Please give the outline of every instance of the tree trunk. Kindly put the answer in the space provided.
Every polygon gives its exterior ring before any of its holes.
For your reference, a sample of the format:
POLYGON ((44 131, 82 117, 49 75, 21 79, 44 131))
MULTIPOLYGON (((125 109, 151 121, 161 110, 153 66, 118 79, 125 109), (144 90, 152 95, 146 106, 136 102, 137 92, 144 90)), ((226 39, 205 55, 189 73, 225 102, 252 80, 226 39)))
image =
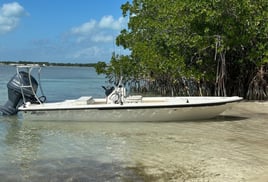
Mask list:
POLYGON ((225 50, 221 50, 218 54, 218 49, 222 48, 222 44, 221 46, 222 40, 222 39, 220 35, 218 35, 216 36, 215 47, 215 53, 214 60, 217 61, 217 70, 216 74, 215 89, 215 95, 218 96, 227 96, 226 91, 225 83, 226 79, 226 63, 225 54, 225 50))
POLYGON ((225 83, 226 77, 226 67, 225 52, 221 52, 219 55, 219 59, 218 57, 217 62, 218 60, 217 65, 216 82, 215 83, 215 95, 218 96, 227 96, 226 91, 225 83))
POLYGON ((249 85, 248 91, 247 94, 247 99, 252 100, 264 100, 268 98, 267 91, 267 82, 265 78, 265 75, 268 75, 268 73, 264 70, 264 66, 262 65, 256 74, 251 81, 249 85))

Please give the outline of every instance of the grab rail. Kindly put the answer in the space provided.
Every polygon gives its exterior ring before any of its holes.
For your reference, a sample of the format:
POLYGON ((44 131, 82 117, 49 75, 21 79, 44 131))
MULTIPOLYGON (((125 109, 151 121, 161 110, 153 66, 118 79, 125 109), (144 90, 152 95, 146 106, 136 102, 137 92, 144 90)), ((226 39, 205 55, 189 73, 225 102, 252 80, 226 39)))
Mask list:
POLYGON ((36 64, 28 64, 26 65, 17 65, 16 68, 17 74, 20 80, 20 87, 23 99, 23 103, 26 104, 26 101, 23 88, 30 88, 35 98, 39 104, 41 104, 43 103, 37 95, 35 91, 34 90, 31 78, 31 73, 33 69, 38 69, 38 84, 40 88, 40 91, 42 95, 41 97, 44 97, 44 93, 42 88, 40 76, 41 75, 41 71, 42 67, 40 65, 36 64), (23 85, 23 83, 21 75, 18 73, 23 70, 25 71, 28 73, 29 85, 23 85))

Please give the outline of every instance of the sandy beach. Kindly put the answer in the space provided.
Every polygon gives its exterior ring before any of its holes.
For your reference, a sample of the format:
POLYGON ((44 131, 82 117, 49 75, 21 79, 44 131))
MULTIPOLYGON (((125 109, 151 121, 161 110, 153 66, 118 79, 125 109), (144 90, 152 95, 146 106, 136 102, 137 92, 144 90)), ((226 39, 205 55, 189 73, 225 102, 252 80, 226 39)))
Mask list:
POLYGON ((221 116, 212 120, 196 122, 186 122, 167 124, 166 125, 160 124, 141 129, 140 132, 125 131, 124 136, 127 136, 130 144, 132 141, 133 149, 128 149, 131 161, 137 161, 134 165, 129 167, 137 170, 139 173, 144 175, 144 181, 190 181, 237 182, 268 182, 268 102, 241 102, 226 112, 221 116), (151 130, 146 133, 141 133, 145 130, 151 130))

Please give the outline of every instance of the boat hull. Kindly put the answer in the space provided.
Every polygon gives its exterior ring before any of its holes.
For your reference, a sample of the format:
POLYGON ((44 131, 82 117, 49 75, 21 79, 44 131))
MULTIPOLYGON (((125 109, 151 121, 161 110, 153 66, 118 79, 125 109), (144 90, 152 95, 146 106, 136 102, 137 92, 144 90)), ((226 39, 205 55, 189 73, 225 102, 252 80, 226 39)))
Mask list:
POLYGON ((223 105, 219 106, 215 106, 207 108, 208 107, 200 107, 174 108, 142 109, 128 109, 120 110, 116 109, 108 110, 88 109, 72 110, 58 110, 36 111, 31 111, 23 112, 23 118, 26 120, 31 120, 42 121, 46 120, 55 121, 59 120, 64 121, 97 121, 97 122, 101 121, 122 122, 129 121, 134 122, 139 121, 143 122, 152 121, 158 121, 156 122, 165 121, 172 121, 195 120, 199 120, 212 118, 218 115, 228 108, 227 105, 223 105))
POLYGON ((137 103, 133 104, 115 105, 104 105, 98 104, 94 105, 90 105, 86 107, 83 106, 69 107, 65 105, 65 107, 34 107, 22 108, 21 112, 23 115, 24 120, 47 121, 59 121, 57 120, 66 121, 91 121, 98 122, 103 121, 120 122, 124 122, 128 121, 133 122, 144 122, 153 121, 157 122, 170 121, 179 121, 200 120, 209 119, 214 117, 220 114, 233 105, 237 101, 242 100, 238 98, 236 99, 226 100, 219 102, 215 102, 195 103, 191 104, 187 103, 179 103, 175 102, 171 103, 163 103, 157 102, 153 104, 147 104, 145 103, 141 104, 137 103))

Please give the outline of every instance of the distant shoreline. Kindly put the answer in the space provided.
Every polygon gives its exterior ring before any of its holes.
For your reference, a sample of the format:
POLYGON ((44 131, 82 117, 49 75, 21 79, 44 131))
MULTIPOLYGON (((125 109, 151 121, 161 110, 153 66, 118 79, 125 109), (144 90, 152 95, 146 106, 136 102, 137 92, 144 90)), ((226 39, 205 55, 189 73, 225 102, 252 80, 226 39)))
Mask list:
POLYGON ((37 64, 41 66, 64 66, 75 67, 73 66, 78 67, 93 67, 97 64, 95 63, 57 63, 43 62, 39 62, 23 61, 17 61, 19 62, 13 61, 0 61, 0 65, 22 65, 33 64, 37 64))

